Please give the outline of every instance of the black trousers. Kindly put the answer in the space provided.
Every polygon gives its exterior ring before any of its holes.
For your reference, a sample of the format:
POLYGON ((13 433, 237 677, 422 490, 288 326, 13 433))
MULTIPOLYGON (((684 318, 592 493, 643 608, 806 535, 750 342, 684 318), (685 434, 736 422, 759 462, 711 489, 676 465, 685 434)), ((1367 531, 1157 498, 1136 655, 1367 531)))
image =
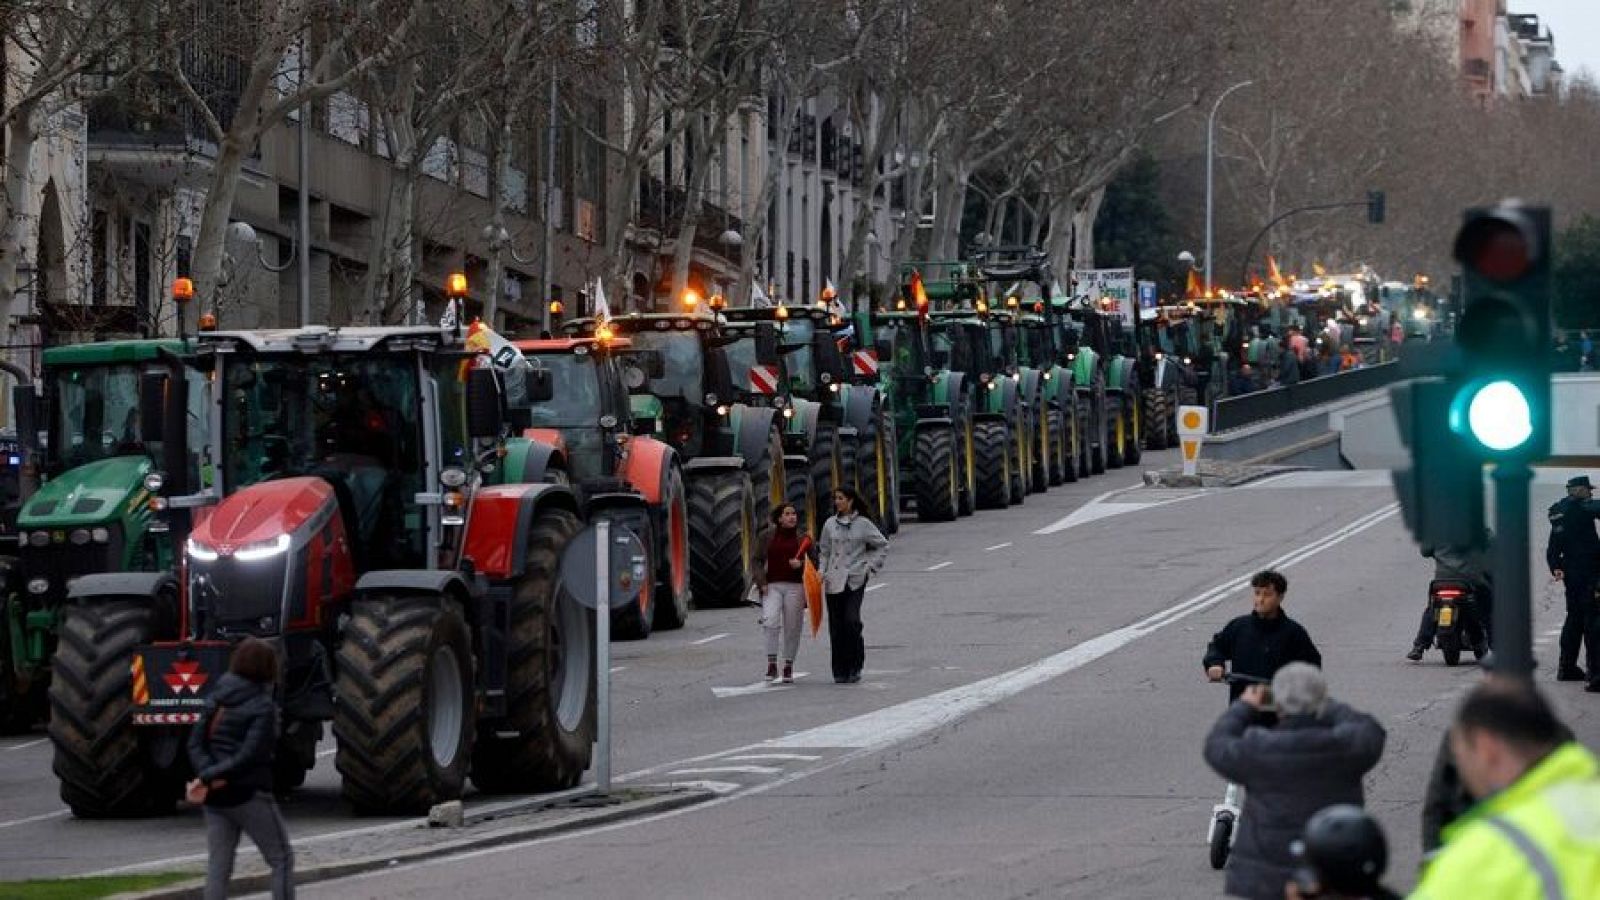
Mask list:
POLYGON ((1559 665, 1564 668, 1577 665, 1580 647, 1584 648, 1590 679, 1600 678, 1600 640, 1600 614, 1594 593, 1596 580, 1594 573, 1566 571, 1563 578, 1566 600, 1567 614, 1559 637, 1559 665))
POLYGON ((861 608, 865 587, 865 582, 860 588, 848 589, 843 592, 826 594, 826 600, 832 658, 832 673, 835 678, 842 678, 861 673, 864 663, 864 648, 861 608))

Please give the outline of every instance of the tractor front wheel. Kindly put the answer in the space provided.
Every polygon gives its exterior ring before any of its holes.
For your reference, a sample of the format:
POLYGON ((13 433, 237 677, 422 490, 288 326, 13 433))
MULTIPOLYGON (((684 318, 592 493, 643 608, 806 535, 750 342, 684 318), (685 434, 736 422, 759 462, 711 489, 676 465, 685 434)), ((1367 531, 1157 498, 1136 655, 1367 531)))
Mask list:
POLYGON ((952 428, 930 427, 917 431, 914 443, 914 489, 918 519, 923 522, 952 521, 957 517, 959 508, 959 461, 956 449, 956 433, 952 428))
POLYGON ((1004 422, 984 421, 974 425, 974 447, 977 472, 977 506, 981 509, 1003 509, 1010 503, 1012 474, 1011 467, 1011 441, 1004 422))
POLYGON ((732 607, 743 603, 752 581, 758 527, 751 483, 744 471, 713 472, 690 479, 688 487, 690 542, 690 572, 696 604, 705 607, 732 607))
POLYGON ((689 517, 686 490, 681 469, 672 465, 663 491, 664 507, 658 516, 660 532, 655 543, 659 558, 653 625, 656 630, 675 630, 685 626, 692 602, 690 583, 689 517))

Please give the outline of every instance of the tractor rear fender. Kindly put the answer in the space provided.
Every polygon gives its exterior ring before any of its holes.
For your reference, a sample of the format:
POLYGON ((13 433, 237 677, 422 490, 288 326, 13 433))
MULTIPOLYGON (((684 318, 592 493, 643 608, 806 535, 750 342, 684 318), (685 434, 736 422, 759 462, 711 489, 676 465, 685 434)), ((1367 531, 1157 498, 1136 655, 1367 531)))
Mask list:
POLYGON ((769 448, 769 436, 772 429, 775 410, 769 408, 741 406, 730 409, 730 422, 734 436, 734 451, 744 459, 747 467, 755 467, 769 448))
POLYGON ((947 417, 942 418, 919 418, 916 423, 915 427, 915 431, 919 433, 927 430, 944 429, 948 429, 955 426, 955 420, 947 417))
POLYGON ((1106 387, 1109 392, 1127 392, 1132 390, 1135 383, 1135 376, 1133 370, 1133 361, 1127 357, 1121 356, 1113 356, 1108 359, 1108 371, 1106 387))
POLYGON ((627 455, 620 476, 639 492, 650 506, 660 506, 665 500, 664 492, 670 473, 678 458, 675 450, 665 443, 648 437, 636 437, 629 440, 627 455))
MULTIPOLYGON (((472 560, 476 570, 492 580, 509 579, 519 576, 525 571, 528 536, 536 517, 545 509, 561 509, 579 516, 577 497, 566 486, 538 483, 524 483, 486 487, 478 491, 471 501, 471 512, 463 542, 463 556, 472 560)), ((358 591, 365 580, 365 576, 358 583, 358 591)))
POLYGON ((787 424, 784 431, 784 446, 786 455, 807 455, 814 443, 817 429, 821 419, 822 405, 814 401, 796 398, 793 402, 793 416, 787 419, 787 424))
POLYGON ((170 591, 175 595, 178 589, 178 580, 175 574, 170 572, 110 572, 84 575, 70 580, 67 589, 67 598, 70 602, 93 603, 98 600, 115 597, 124 599, 130 597, 147 598, 153 601, 163 593, 170 591))
POLYGON ((875 434, 876 425, 881 409, 882 401, 881 396, 875 387, 866 385, 849 385, 842 388, 845 398, 846 423, 852 427, 861 435, 875 434))
POLYGON ((499 467, 497 481, 501 483, 544 483, 552 471, 565 471, 567 467, 565 444, 559 433, 548 429, 531 429, 524 438, 514 438, 506 442, 506 456, 499 467), (548 436, 553 436, 556 440, 544 440, 548 436), (534 436, 533 432, 541 432, 540 436, 534 436))
POLYGON ((684 464, 683 469, 686 478, 700 477, 731 472, 741 472, 745 470, 745 462, 743 457, 735 456, 697 457, 684 464))
POLYGON ((1020 391, 1023 402, 1030 406, 1034 404, 1039 397, 1042 383, 1041 371, 1031 368, 1022 368, 1020 372, 1020 391))

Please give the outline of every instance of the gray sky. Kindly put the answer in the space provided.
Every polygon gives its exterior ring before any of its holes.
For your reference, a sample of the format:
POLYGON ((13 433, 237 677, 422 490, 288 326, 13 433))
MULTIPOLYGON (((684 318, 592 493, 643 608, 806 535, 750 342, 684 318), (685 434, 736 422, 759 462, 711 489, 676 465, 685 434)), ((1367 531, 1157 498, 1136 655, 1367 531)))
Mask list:
POLYGON ((1570 76, 1575 76, 1580 68, 1587 68, 1592 77, 1600 80, 1600 0, 1512 0, 1508 5, 1511 13, 1530 13, 1539 15, 1542 23, 1554 33, 1556 58, 1570 76))

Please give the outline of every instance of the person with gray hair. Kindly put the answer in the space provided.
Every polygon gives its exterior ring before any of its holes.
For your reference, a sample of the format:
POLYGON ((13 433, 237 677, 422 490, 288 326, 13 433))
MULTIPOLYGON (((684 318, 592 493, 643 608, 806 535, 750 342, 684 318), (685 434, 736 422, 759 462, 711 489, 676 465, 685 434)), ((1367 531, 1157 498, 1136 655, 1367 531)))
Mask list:
POLYGON ((1329 697, 1323 671, 1307 663, 1293 662, 1277 670, 1269 687, 1260 683, 1248 687, 1215 724, 1205 743, 1204 759, 1220 776, 1245 787, 1245 802, 1234 847, 1227 861, 1226 894, 1248 898, 1281 898, 1296 866, 1291 847, 1315 812, 1335 804, 1364 804, 1362 777, 1379 762, 1387 735, 1377 720, 1329 697), (1259 724, 1259 713, 1276 712, 1279 720, 1269 728, 1259 724))

